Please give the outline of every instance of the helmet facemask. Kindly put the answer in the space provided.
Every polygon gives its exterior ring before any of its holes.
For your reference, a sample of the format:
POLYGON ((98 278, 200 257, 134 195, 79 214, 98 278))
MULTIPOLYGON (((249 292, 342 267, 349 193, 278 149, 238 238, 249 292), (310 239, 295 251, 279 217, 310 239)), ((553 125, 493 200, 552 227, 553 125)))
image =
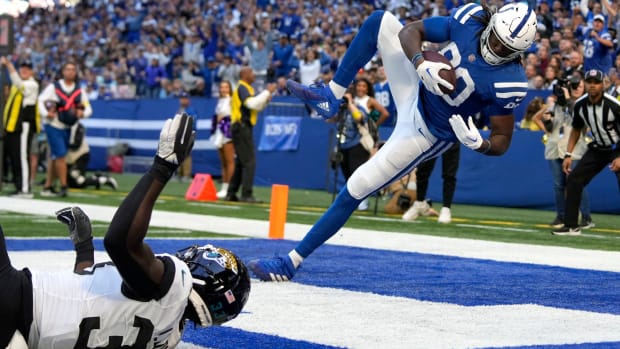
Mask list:
POLYGON ((498 65, 510 62, 519 57, 525 50, 529 48, 535 38, 537 23, 535 14, 530 10, 526 4, 519 3, 506 5, 492 15, 487 26, 482 33, 480 39, 480 48, 483 59, 489 64, 494 65, 498 65))

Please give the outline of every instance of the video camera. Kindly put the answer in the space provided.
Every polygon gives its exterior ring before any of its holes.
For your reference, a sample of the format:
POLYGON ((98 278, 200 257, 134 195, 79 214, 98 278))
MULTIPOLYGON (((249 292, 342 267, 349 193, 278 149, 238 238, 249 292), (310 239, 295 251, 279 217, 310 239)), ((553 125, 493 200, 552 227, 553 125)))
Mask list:
POLYGON ((563 88, 566 88, 569 92, 573 90, 578 88, 581 80, 580 76, 569 76, 566 78, 557 80, 553 88, 553 93, 557 98, 557 103, 562 106, 566 105, 567 101, 564 92, 563 88))

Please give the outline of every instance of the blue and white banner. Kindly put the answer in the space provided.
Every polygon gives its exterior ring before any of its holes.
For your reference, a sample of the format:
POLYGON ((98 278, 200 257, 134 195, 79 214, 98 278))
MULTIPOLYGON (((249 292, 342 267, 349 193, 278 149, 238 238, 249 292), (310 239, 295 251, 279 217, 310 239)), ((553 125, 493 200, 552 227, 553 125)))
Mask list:
POLYGON ((282 151, 297 150, 299 145, 301 117, 291 117, 287 116, 283 117, 273 116, 267 116, 265 118, 258 148, 259 151, 282 151))

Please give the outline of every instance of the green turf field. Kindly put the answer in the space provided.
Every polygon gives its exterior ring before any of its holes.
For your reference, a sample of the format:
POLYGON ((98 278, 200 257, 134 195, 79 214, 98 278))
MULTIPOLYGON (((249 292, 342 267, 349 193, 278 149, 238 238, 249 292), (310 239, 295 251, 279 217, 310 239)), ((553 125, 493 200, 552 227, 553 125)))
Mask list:
MULTIPOLYGON (((552 211, 453 204, 453 223, 446 225, 438 224, 435 218, 420 217, 416 222, 402 222, 399 216, 382 214, 385 201, 379 198, 377 214, 374 213, 375 198, 371 198, 369 212, 357 212, 347 223, 347 227, 395 232, 532 244, 564 246, 579 248, 620 251, 620 216, 593 213, 593 218, 597 227, 582 232, 582 236, 574 237, 551 236, 548 224, 555 217, 552 211)), ((255 187, 255 196, 266 202, 262 204, 248 204, 219 201, 215 202, 198 202, 185 200, 184 195, 189 185, 172 179, 165 189, 155 208, 163 210, 242 218, 269 220, 270 187, 255 187)), ((66 236, 66 229, 50 217, 32 216, 25 213, 21 215, 5 212, 0 207, 0 222, 8 236, 66 236)), ((289 193, 289 207, 286 222, 313 224, 332 201, 332 194, 325 191, 316 191, 291 189, 289 193)), ((100 190, 70 190, 70 202, 117 206, 139 179, 139 175, 115 175, 119 183, 119 191, 111 191, 107 187, 100 190)), ((154 227, 150 231, 151 236, 178 236, 181 232, 183 237, 200 236, 210 236, 209 232, 177 231, 154 227)), ((95 236, 101 236, 106 232, 107 224, 93 221, 95 236)), ((57 201, 62 200, 57 198, 41 198, 38 193, 40 187, 35 189, 35 198, 57 201)), ((12 188, 4 187, 5 193, 12 188)))

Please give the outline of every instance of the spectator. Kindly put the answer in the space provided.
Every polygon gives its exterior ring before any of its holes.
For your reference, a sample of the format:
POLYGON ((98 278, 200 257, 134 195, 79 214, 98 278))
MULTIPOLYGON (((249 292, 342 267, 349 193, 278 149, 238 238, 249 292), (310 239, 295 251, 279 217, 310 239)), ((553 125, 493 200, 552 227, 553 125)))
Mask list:
POLYGON ((91 117, 92 109, 86 94, 77 83, 77 65, 72 62, 66 62, 62 69, 62 79, 48 85, 41 93, 38 99, 38 108, 42 117, 46 119, 45 130, 50 151, 50 159, 48 163, 46 177, 43 189, 41 193, 42 196, 54 196, 67 197, 67 170, 66 155, 69 147, 70 127, 81 119, 91 117), (53 189, 53 181, 56 177, 59 181, 61 186, 59 193, 53 189))
POLYGON ((303 59, 299 63, 299 79, 302 84, 306 85, 310 85, 314 83, 320 76, 321 64, 316 51, 308 47, 305 51, 303 59))
POLYGON ((232 140, 231 127, 231 99, 232 87, 229 81, 222 81, 219 85, 219 97, 215 109, 215 114, 212 118, 211 136, 211 140, 217 149, 220 161, 222 176, 221 174, 222 186, 216 195, 218 199, 224 199, 228 192, 230 180, 234 172, 235 160, 235 152, 232 140))
POLYGON ((616 175, 617 183, 620 190, 620 117, 620 103, 613 97, 603 93, 603 73, 598 70, 589 70, 585 76, 585 86, 587 95, 576 102, 574 108, 572 126, 562 167, 567 176, 566 213, 563 227, 553 230, 552 235, 581 235, 581 229, 578 224, 578 210, 584 188, 591 180, 597 174, 607 166, 616 175), (572 170, 572 154, 583 131, 588 126, 592 131, 593 141, 589 144, 588 148, 579 163, 572 170))
POLYGON ((249 35, 246 39, 246 46, 245 46, 250 53, 249 66, 255 71, 256 77, 255 87, 261 90, 267 81, 267 72, 270 65, 272 52, 266 45, 265 41, 260 37, 256 39, 255 44, 251 42, 249 35))
POLYGON ((592 23, 592 27, 580 26, 576 29, 583 35, 584 53, 584 70, 587 71, 594 69, 606 72, 612 67, 612 56, 613 42, 610 35, 605 28, 605 17, 601 14, 595 15, 592 23))
POLYGON ((236 156, 234 172, 231 179, 226 198, 229 201, 239 201, 251 203, 258 202, 253 195, 253 185, 256 162, 253 134, 253 128, 257 120, 258 112, 264 109, 271 99, 271 94, 276 90, 276 85, 272 83, 267 84, 266 89, 256 95, 252 85, 255 80, 255 74, 251 67, 242 67, 239 74, 240 78, 239 85, 234 91, 231 101, 231 116, 232 128, 231 133, 236 156), (240 199, 236 195, 240 187, 242 188, 240 199))
POLYGON ((152 58, 150 65, 146 67, 145 73, 146 85, 147 88, 146 95, 147 98, 159 98, 162 86, 162 80, 166 79, 166 74, 164 68, 160 66, 159 59, 157 58, 152 58))
POLYGON ((275 44, 273 48, 272 65, 275 70, 275 77, 288 77, 292 67, 291 68, 288 64, 292 56, 294 51, 294 47, 289 43, 289 37, 285 34, 280 34, 279 42, 275 44))
MULTIPOLYGON (((397 120, 396 109, 395 103, 388 83, 387 78, 384 67, 381 65, 377 70, 377 81, 374 85, 374 96, 377 101, 386 109, 389 115, 387 119, 381 125, 388 126, 394 126, 397 120)), ((331 80, 331 76, 326 82, 327 84, 331 80)))
POLYGON ((232 85, 234 90, 236 88, 239 82, 239 78, 241 67, 236 63, 235 63, 230 54, 226 53, 223 57, 223 62, 219 65, 218 69, 217 76, 220 81, 229 81, 232 85))
MULTIPOLYGON (((9 160, 12 173, 12 179, 16 189, 12 196, 24 198, 32 198, 30 178, 30 147, 32 140, 40 131, 40 119, 36 107, 37 98, 39 91, 39 85, 34 78, 32 62, 25 60, 20 61, 18 71, 7 58, 3 56, 0 59, 0 63, 8 69, 10 79, 12 84, 3 115, 4 133, 4 149, 9 160)), ((5 161, 1 157, 0 161, 5 161)))

